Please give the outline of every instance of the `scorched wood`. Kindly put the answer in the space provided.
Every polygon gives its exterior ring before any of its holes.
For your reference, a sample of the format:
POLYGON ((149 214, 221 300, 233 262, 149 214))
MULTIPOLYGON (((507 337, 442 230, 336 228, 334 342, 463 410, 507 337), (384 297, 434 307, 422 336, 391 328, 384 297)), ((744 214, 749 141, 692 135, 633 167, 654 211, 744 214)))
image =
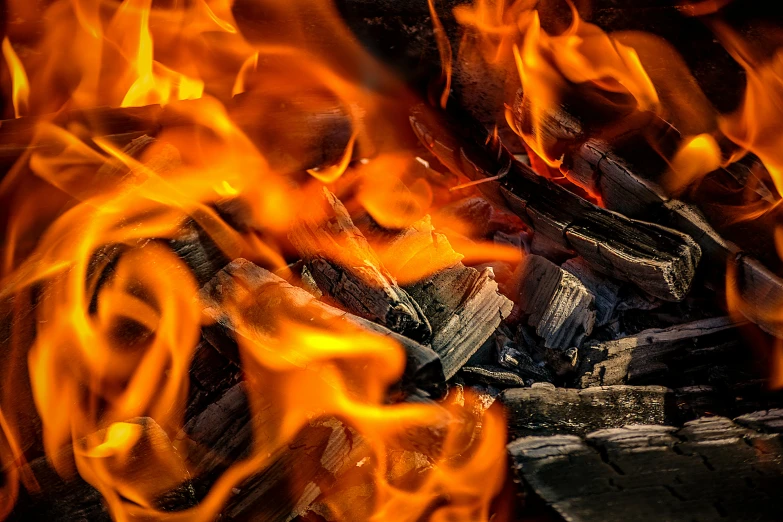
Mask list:
POLYGON ((508 427, 510 436, 515 437, 536 434, 585 434, 598 429, 624 426, 629 423, 650 424, 664 424, 668 419, 669 404, 673 398, 671 390, 660 386, 607 386, 584 389, 557 388, 548 383, 536 383, 532 387, 507 389, 499 397, 508 412, 508 427))
POLYGON ((225 303, 240 296, 248 296, 247 306, 253 306, 252 317, 248 316, 248 326, 267 335, 273 335, 275 331, 275 317, 296 318, 309 325, 327 327, 331 324, 358 331, 365 331, 392 339, 405 349, 407 359, 403 382, 406 386, 416 386, 438 396, 442 393, 445 381, 440 358, 432 349, 394 332, 382 326, 319 301, 305 290, 291 285, 281 278, 241 258, 233 261, 223 269, 200 290, 201 299, 205 306, 204 312, 215 324, 204 329, 205 338, 232 361, 239 362, 236 341, 236 331, 222 308, 225 303))
POLYGON ((418 304, 400 287, 382 264, 362 233, 355 226, 347 210, 334 194, 324 187, 322 192, 313 203, 314 211, 295 223, 289 233, 289 238, 305 261, 309 270, 321 291, 352 313, 383 325, 394 331, 425 342, 430 338, 432 331, 418 304))
MULTIPOLYGON (((718 362, 717 355, 723 351, 734 351, 741 346, 734 330, 738 324, 729 317, 719 317, 691 322, 665 329, 645 330, 636 335, 610 341, 590 343, 583 347, 581 353, 579 386, 585 388, 592 386, 647 382, 652 376, 673 379, 682 372, 695 371, 694 359, 701 355, 707 370, 718 362), (688 352, 695 352, 688 361, 688 352), (686 357, 685 361, 678 360, 686 357)), ((729 364, 741 362, 738 358, 729 356, 729 364)))
POLYGON ((527 166, 516 160, 499 142, 497 138, 463 115, 460 122, 446 126, 426 107, 420 105, 411 109, 411 124, 419 139, 450 169, 480 183, 477 187, 493 201, 508 207, 527 222, 536 232, 583 257, 596 270, 630 281, 653 296, 674 301, 682 299, 690 288, 701 253, 699 246, 686 234, 656 224, 634 220, 596 206, 575 194, 537 175, 527 166))
POLYGON ((544 258, 536 255, 530 255, 525 257, 518 270, 518 291, 520 308, 527 316, 528 323, 544 341, 544 345, 548 348, 563 350, 580 346, 585 336, 589 336, 592 332, 596 317, 593 294, 585 288, 578 278, 544 258))
POLYGON ((583 522, 671 521, 677 522, 740 520, 774 521, 783 518, 783 508, 779 501, 779 492, 783 484, 783 463, 779 457, 783 451, 779 435, 770 435, 742 427, 726 418, 708 417, 689 422, 681 429, 663 426, 641 425, 596 431, 586 436, 561 435, 544 437, 528 436, 513 441, 507 447, 517 474, 528 488, 567 520, 583 522))

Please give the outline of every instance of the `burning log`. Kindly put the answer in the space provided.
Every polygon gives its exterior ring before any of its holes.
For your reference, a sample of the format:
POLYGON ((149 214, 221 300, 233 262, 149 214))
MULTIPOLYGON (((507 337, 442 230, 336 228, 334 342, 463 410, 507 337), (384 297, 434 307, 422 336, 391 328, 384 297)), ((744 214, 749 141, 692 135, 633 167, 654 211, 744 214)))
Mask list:
POLYGON ((316 203, 318 210, 295 224, 289 234, 289 238, 305 261, 309 271, 323 293, 338 302, 352 313, 383 325, 394 331, 422 341, 428 340, 432 333, 429 323, 416 302, 400 287, 382 264, 362 233, 354 225, 345 207, 329 190, 324 187, 321 200, 316 203))
MULTIPOLYGON (((680 371, 695 373, 697 367, 694 361, 700 356, 708 368, 713 367, 717 361, 714 357, 722 351, 736 351, 740 344, 736 335, 730 335, 737 325, 730 317, 718 317, 688 323, 665 329, 645 330, 636 335, 611 341, 591 343, 582 348, 579 383, 580 387, 617 385, 649 382, 652 377, 663 376, 673 381, 678 373, 669 367, 673 365, 680 371), (684 363, 680 360, 689 357, 689 352, 693 352, 689 363, 684 363)), ((737 362, 736 358, 730 357, 730 364, 737 362)))
POLYGON ((778 498, 783 468, 778 456, 783 449, 779 435, 770 435, 742 427, 726 418, 708 417, 689 422, 682 428, 646 425, 600 430, 586 436, 560 435, 544 437, 528 436, 514 441, 507 446, 517 474, 529 489, 567 520, 593 521, 668 520, 673 522, 699 520, 778 520, 783 514, 778 498))
MULTIPOLYGON (((221 513, 223 517, 253 516, 255 520, 273 521, 293 518, 303 513, 325 488, 332 484, 341 473, 353 466, 366 455, 366 448, 358 434, 334 419, 322 419, 306 428, 288 445, 267 459, 268 464, 236 487, 221 513)), ((199 497, 203 497, 217 478, 234 463, 248 457, 254 443, 253 420, 247 400, 247 383, 238 383, 227 391, 222 397, 188 422, 179 437, 179 442, 185 450, 185 458, 194 476, 193 485, 199 497)))
POLYGON ((535 174, 529 167, 519 162, 502 146, 497 138, 478 125, 465 136, 457 136, 454 129, 465 129, 465 123, 444 126, 423 106, 418 106, 411 111, 411 124, 419 139, 450 169, 480 183, 477 187, 492 201, 506 206, 528 222, 536 232, 583 257, 594 269, 629 281, 650 294, 665 300, 681 300, 690 288, 701 253, 699 246, 686 234, 656 224, 638 221, 598 207, 560 186, 535 174))
POLYGON ((202 302, 206 303, 205 314, 215 321, 215 325, 205 328, 204 337, 230 360, 239 363, 235 337, 236 333, 221 308, 223 302, 240 289, 250 294, 252 299, 253 317, 249 324, 262 331, 274 332, 271 316, 282 309, 300 319, 306 324, 327 325, 331 324, 374 333, 392 339, 405 349, 407 359, 403 382, 406 386, 415 386, 439 396, 444 390, 444 377, 440 358, 432 349, 365 319, 346 312, 319 301, 305 290, 291 285, 281 278, 241 258, 230 263, 201 289, 202 302))
POLYGON ((653 219, 690 235, 700 245, 704 258, 704 270, 709 280, 719 289, 725 284, 727 267, 735 274, 737 290, 740 298, 738 304, 740 310, 746 318, 777 337, 783 336, 783 326, 778 315, 768 311, 779 309, 783 301, 783 280, 757 260, 743 252, 737 245, 722 238, 695 207, 671 198, 654 180, 654 176, 645 174, 656 168, 639 169, 634 163, 618 155, 608 143, 596 140, 589 140, 567 153, 561 170, 573 181, 599 194, 608 208, 640 218, 653 219))
POLYGON ((669 405, 673 397, 670 389, 659 386, 607 386, 584 389, 556 388, 550 383, 538 383, 529 388, 517 388, 505 390, 499 398, 508 411, 508 427, 510 436, 516 437, 537 434, 556 434, 565 433, 582 435, 599 429, 619 427, 629 423, 652 424, 662 424, 667 422, 669 405))
POLYGON ((536 255, 530 255, 525 258, 520 266, 518 279, 520 308, 528 317, 528 324, 535 328, 537 334, 543 338, 544 344, 547 348, 562 350, 581 345, 583 337, 591 335, 595 321, 594 297, 576 277, 544 258, 536 255))
POLYGON ((428 214, 404 230, 392 236, 389 232, 373 227, 376 236, 390 236, 379 250, 379 255, 392 274, 403 281, 403 288, 418 304, 432 328, 432 348, 440 355, 446 377, 451 378, 483 344, 510 313, 513 303, 499 292, 492 268, 488 267, 481 270, 464 266, 461 261, 463 256, 454 251, 445 235, 435 232, 428 214))
MULTIPOLYGON (((127 451, 132 460, 128 466, 114 471, 117 484, 127 484, 131 490, 152 492, 157 499, 157 508, 167 511, 179 511, 194 506, 196 502, 195 492, 189 480, 189 475, 183 462, 177 457, 173 460, 169 457, 176 454, 172 442, 158 424, 151 418, 129 419, 126 424, 139 426, 141 431, 138 441, 127 451), (168 465, 149 466, 155 462, 168 465)), ((47 457, 40 457, 27 464, 27 471, 34 476, 38 486, 37 492, 23 490, 8 520, 112 520, 101 494, 78 474, 68 479, 61 477, 51 466, 47 457)), ((67 446, 63 451, 63 456, 68 460, 73 460, 73 446, 67 446)), ((76 441, 74 446, 81 447, 85 445, 85 441, 76 441)), ((98 433, 99 438, 105 438, 106 434, 98 433)))

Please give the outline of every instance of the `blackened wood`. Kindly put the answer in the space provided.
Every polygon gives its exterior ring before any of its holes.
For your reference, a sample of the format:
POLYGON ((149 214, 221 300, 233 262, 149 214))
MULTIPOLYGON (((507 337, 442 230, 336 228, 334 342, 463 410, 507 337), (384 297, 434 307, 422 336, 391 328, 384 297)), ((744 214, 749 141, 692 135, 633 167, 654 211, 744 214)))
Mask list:
MULTIPOLYGON (((108 521, 112 519, 99 491, 74 472, 74 476, 63 478, 52 468, 46 457, 39 457, 28 464, 27 472, 32 473, 39 487, 38 491, 30 492, 21 487, 20 495, 8 520, 30 521, 73 520, 108 521)), ((131 480, 153 484, 177 484, 156 499, 156 508, 168 511, 178 511, 193 507, 196 503, 196 496, 183 461, 179 463, 179 467, 169 467, 164 469, 160 463, 153 460, 158 453, 175 454, 174 445, 152 418, 134 418, 126 422, 141 425, 143 430, 139 440, 131 450, 133 457, 130 467, 125 470, 131 475, 116 477, 121 480, 131 480), (143 467, 134 467, 133 463, 141 463, 143 467)), ((62 450, 61 458, 73 459, 73 448, 69 446, 62 450)))
POLYGON ((491 268, 486 268, 480 272, 475 269, 459 264, 441 271, 415 284, 406 287, 411 296, 420 304, 433 329, 432 348, 440 356, 446 378, 453 376, 479 348, 512 310, 513 303, 500 293, 491 268))
MULTIPOLYGON (((580 376, 578 382, 580 387, 586 388, 591 386, 642 383, 655 379, 661 383, 680 375, 682 371, 694 370, 694 359, 701 357, 705 372, 718 361, 714 358, 721 352, 736 352, 741 346, 735 330, 737 323, 729 317, 718 317, 691 322, 664 329, 645 330, 635 335, 611 341, 589 343, 582 348, 580 356, 580 376)), ((738 365, 742 360, 735 356, 728 357, 738 365)))
POLYGON ((205 284, 217 274, 230 260, 226 255, 200 226, 194 220, 189 220, 184 223, 176 236, 169 241, 170 248, 186 263, 193 273, 199 285, 205 284))
POLYGON ((426 342, 432 333, 429 323, 416 302, 399 286, 391 275, 384 267, 362 233, 354 225, 345 207, 326 187, 313 204, 314 211, 294 224, 289 233, 289 238, 307 264, 309 270, 321 291, 352 313, 383 325, 398 333, 426 342))
POLYGON ((316 327, 334 325, 374 333, 391 339, 404 348, 406 355, 406 367, 402 379, 405 386, 415 386, 439 396, 444 390, 444 378, 440 357, 429 347, 418 343, 377 324, 319 301, 304 289, 292 286, 283 279, 241 258, 230 263, 200 290, 200 295, 205 307, 205 313, 215 324, 204 329, 204 337, 232 361, 239 362, 236 341, 236 332, 222 309, 223 303, 235 298, 235 294, 241 292, 249 294, 250 300, 246 306, 253 306, 252 317, 248 317, 248 326, 272 336, 276 330, 276 317, 296 318, 305 324, 316 327))
MULTIPOLYGON (((221 517, 230 520, 250 518, 265 521, 289 520, 304 512, 313 500, 342 473, 364 457, 367 449, 360 436, 338 421, 326 418, 314 421, 290 442, 268 457, 258 470, 236 486, 221 512, 221 517)), ((194 487, 200 499, 207 494, 214 481, 234 463, 249 456, 255 443, 253 427, 254 420, 248 402, 248 384, 243 382, 232 387, 217 401, 185 425, 179 441, 194 477, 194 487)))
POLYGON ((566 520, 611 522, 668 520, 674 522, 737 520, 773 521, 782 518, 783 510, 778 500, 778 492, 783 483, 783 449, 779 435, 772 436, 742 427, 726 418, 708 417, 689 422, 681 429, 663 426, 642 425, 596 431, 585 437, 566 435, 544 437, 528 436, 513 441, 507 447, 517 474, 527 487, 566 520))
POLYGON ((460 368, 459 375, 469 382, 477 382, 493 386, 500 389, 514 387, 524 387, 529 384, 520 374, 513 372, 504 367, 491 365, 481 365, 473 366, 467 365, 460 368))
POLYGON ((703 254, 702 269, 708 281, 718 288, 722 288, 726 280, 726 271, 729 266, 736 277, 736 289, 740 298, 736 304, 746 318, 756 323, 767 332, 779 337, 783 336, 783 322, 778 314, 771 312, 783 306, 783 280, 757 260, 746 254, 735 244, 724 239, 706 220, 700 211, 693 206, 669 197, 647 172, 637 172, 639 167, 630 164, 627 159, 619 156, 608 143, 597 140, 589 140, 567 155, 562 170, 570 175, 592 178, 592 189, 601 195, 607 207, 634 216, 655 220, 689 234, 699 245, 703 254))
POLYGON ((646 424, 662 424, 667 423, 672 395, 671 390, 660 386, 609 386, 589 388, 584 390, 557 387, 547 383, 540 383, 528 388, 514 388, 505 390, 499 398, 507 410, 509 436, 514 437, 537 434, 585 434, 598 429, 619 427, 629 423, 646 424))
POLYGON ((595 313, 595 326, 598 327, 608 324, 612 319, 616 308, 621 299, 621 285, 616 282, 609 277, 592 270, 582 258, 577 257, 567 261, 560 267, 576 277, 594 297, 595 313))
POLYGON ((478 186, 484 194, 497 203, 505 205, 525 220, 538 233, 579 254, 597 270, 631 282, 652 295, 667 300, 681 300, 690 288, 701 253, 699 246, 686 234, 656 224, 629 219, 617 213, 600 208, 560 186, 535 174, 529 167, 519 162, 487 130, 462 116, 460 122, 446 126, 426 107, 419 105, 411 110, 411 124, 418 137, 450 169, 482 183, 478 186), (500 179, 486 180, 499 175, 500 179))
POLYGON ((562 350, 580 345, 583 339, 591 334, 595 321, 594 296, 585 287, 578 278, 544 258, 536 255, 528 255, 519 266, 518 280, 519 304, 521 309, 528 317, 528 324, 536 329, 536 333, 543 339, 545 347, 562 350))

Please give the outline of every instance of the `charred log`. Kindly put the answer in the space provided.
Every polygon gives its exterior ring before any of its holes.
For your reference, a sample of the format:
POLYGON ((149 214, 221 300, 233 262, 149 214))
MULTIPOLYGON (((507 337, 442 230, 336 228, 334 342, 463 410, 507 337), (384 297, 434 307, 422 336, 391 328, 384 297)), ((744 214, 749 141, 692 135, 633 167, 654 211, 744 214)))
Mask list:
POLYGON ((500 399, 508 411, 508 426, 510 437, 516 437, 535 434, 585 434, 599 429, 619 427, 629 423, 646 424, 663 424, 670 420, 669 405, 672 398, 671 390, 660 386, 610 386, 589 388, 584 390, 557 388, 547 383, 538 383, 529 388, 508 389, 501 394, 500 399))
POLYGON ((699 246, 686 234, 655 224, 633 220, 598 207, 564 188, 536 175, 530 168, 516 160, 498 141, 481 126, 461 123, 445 127, 435 115, 422 106, 417 106, 411 112, 411 124, 422 142, 449 168, 481 183, 478 187, 493 201, 508 207, 527 222, 535 231, 580 255, 596 270, 631 282, 651 295, 667 300, 681 300, 690 288, 701 253, 699 246), (458 136, 455 129, 471 128, 458 136))

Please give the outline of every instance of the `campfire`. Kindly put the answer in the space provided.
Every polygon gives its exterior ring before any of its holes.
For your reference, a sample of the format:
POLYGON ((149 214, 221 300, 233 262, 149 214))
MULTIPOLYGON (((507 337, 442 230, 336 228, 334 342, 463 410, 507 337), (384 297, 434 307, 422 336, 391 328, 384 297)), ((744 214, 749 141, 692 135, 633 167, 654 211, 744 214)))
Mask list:
POLYGON ((783 192, 783 34, 770 13, 729 0, 672 1, 466 0, 9 0, 4 9, 0 160, 1 253, 0 520, 512 521, 517 520, 781 520, 777 493, 783 484, 783 229, 779 205, 783 192))

